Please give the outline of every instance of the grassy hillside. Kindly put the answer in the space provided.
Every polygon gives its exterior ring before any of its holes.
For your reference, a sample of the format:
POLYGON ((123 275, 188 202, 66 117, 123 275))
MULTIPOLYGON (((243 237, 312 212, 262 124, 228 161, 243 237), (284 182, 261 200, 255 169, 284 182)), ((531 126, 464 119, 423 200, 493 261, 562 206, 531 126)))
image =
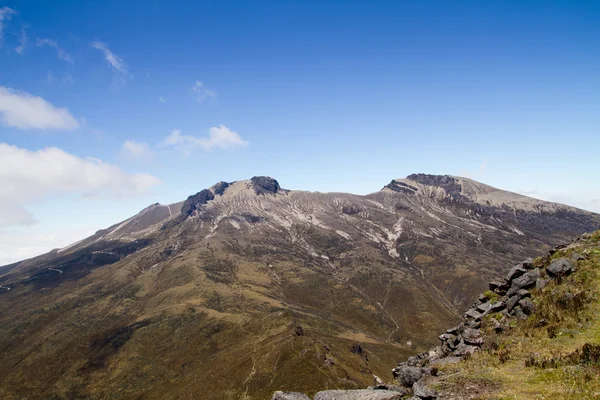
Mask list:
POLYGON ((483 322, 482 330, 485 334, 484 350, 457 364, 441 366, 437 377, 428 377, 428 383, 438 391, 438 399, 528 399, 600 399, 600 230, 593 234, 585 236, 569 246, 535 262, 547 266, 552 260, 560 257, 581 258, 576 264, 577 270, 569 276, 553 280, 544 289, 532 289, 532 298, 536 311, 525 319, 510 318, 502 332, 496 332, 497 321, 501 318, 500 314, 489 315, 483 322))

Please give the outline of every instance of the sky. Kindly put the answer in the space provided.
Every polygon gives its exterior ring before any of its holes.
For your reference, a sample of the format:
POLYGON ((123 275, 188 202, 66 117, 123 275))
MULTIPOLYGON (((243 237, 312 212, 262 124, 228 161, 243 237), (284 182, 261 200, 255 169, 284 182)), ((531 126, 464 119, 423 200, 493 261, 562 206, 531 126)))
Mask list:
POLYGON ((494 1, 327 1, 165 1, 0 0, 0 265, 62 247, 131 216, 152 203, 174 203, 217 182, 239 180, 262 174, 276 178, 284 188, 364 194, 379 190, 392 179, 418 172, 466 176, 499 188, 600 212, 600 1, 494 1))

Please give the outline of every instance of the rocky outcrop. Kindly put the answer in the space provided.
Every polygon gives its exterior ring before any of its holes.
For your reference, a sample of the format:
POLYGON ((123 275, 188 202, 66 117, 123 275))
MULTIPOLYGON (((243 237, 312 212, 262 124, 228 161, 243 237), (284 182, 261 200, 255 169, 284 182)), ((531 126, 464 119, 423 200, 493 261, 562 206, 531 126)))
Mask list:
POLYGON ((303 393, 295 392, 286 392, 278 391, 273 394, 271 400, 310 400, 310 398, 304 394, 303 393))
MULTIPOLYGON (((509 272, 504 279, 490 282, 490 291, 482 294, 472 308, 463 313, 463 321, 459 325, 449 329, 439 337, 441 344, 427 352, 410 357, 392 370, 394 378, 402 385, 407 388, 411 388, 415 399, 432 400, 437 398, 435 390, 427 385, 427 376, 435 373, 437 365, 459 362, 463 358, 470 356, 481 349, 485 340, 481 333, 480 329, 483 317, 493 314, 497 314, 494 324, 496 332, 501 332, 508 324, 510 318, 525 319, 536 312, 536 306, 531 299, 532 295, 529 289, 544 287, 549 281, 571 273, 575 271, 574 261, 584 259, 582 255, 576 254, 571 259, 563 258, 554 259, 544 270, 543 265, 535 265, 530 258, 514 266, 509 272), (550 279, 545 279, 542 275, 548 275, 550 279)), ((558 249, 554 248, 549 254, 554 254, 558 249)))
POLYGON ((278 182, 273 178, 265 176, 256 176, 251 178, 251 182, 254 190, 256 194, 260 195, 269 194, 275 194, 279 192, 281 188, 278 182))

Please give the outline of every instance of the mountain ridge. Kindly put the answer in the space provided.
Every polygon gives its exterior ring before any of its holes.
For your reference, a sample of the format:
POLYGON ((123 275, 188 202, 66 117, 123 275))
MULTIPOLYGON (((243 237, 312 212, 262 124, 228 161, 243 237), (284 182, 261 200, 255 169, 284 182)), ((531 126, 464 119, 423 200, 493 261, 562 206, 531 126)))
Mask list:
MULTIPOLYGON (((7 363, 0 366, 0 394, 5 398, 20 398, 25 382, 34 382, 27 395, 40 399, 45 392, 60 398, 104 398, 116 392, 123 398, 193 397, 193 393, 210 393, 206 399, 267 398, 278 387, 308 392, 328 387, 359 388, 371 382, 372 374, 383 375, 397 359, 428 348, 437 341, 436 332, 457 322, 462 311, 490 280, 506 273, 520 259, 545 250, 578 234, 600 228, 600 215, 533 199, 527 204, 540 204, 537 208, 474 202, 463 189, 463 185, 481 198, 488 186, 454 177, 421 175, 400 186, 401 192, 388 188, 366 195, 285 190, 274 178, 262 177, 233 182, 220 182, 175 204, 153 204, 131 217, 68 247, 0 269, 0 345, 7 363), (213 371, 209 380, 203 371, 213 371)), ((496 189, 492 199, 514 199, 513 195, 496 189)))

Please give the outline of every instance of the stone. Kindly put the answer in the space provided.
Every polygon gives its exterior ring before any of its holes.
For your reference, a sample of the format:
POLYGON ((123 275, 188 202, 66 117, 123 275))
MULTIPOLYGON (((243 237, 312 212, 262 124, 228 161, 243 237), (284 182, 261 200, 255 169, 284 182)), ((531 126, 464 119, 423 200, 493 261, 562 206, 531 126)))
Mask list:
POLYGON ((532 301, 528 299, 521 299, 518 304, 526 315, 530 315, 536 312, 536 308, 532 301))
POLYGON ((505 281, 494 280, 489 282, 489 286, 490 290, 498 294, 503 295, 505 294, 509 287, 508 283, 505 281))
POLYGON ((532 258, 528 258, 522 262, 521 263, 520 265, 524 268, 529 270, 535 268, 535 266, 532 258))
POLYGON ((483 315, 475 309, 470 309, 464 314, 465 318, 470 318, 475 320, 479 320, 481 319, 483 315))
POLYGON ((491 304, 490 302, 486 302, 478 305, 476 308, 479 312, 484 313, 485 313, 490 310, 491 306, 491 304))
POLYGON ((378 390, 360 389, 358 390, 331 390, 321 391, 315 394, 314 400, 399 400, 403 398, 403 393, 389 390, 378 390))
POLYGON ((507 311, 510 312, 511 312, 518 303, 520 299, 520 298, 516 293, 515 295, 509 298, 507 302, 507 311))
POLYGON ((419 381, 420 382, 416 382, 413 386, 413 394, 420 399, 427 400, 432 400, 436 399, 437 395, 437 392, 432 388, 428 386, 423 382, 419 381))
POLYGON ((579 253, 573 252, 571 255, 571 260, 576 262, 577 261, 585 260, 585 257, 579 253))
POLYGON ((426 369, 418 367, 408 366, 404 366, 397 371, 398 380, 400 384, 406 387, 410 387, 416 382, 421 379, 426 372, 428 372, 426 369))
POLYGON ((524 320, 527 319, 527 315, 524 313, 520 307, 521 306, 517 306, 513 311, 514 316, 518 319, 520 320, 524 320))
POLYGON ((479 346, 483 344, 483 338, 482 340, 480 330, 476 329, 466 328, 462 334, 463 339, 466 344, 479 346))
POLYGON ((525 274, 528 271, 520 264, 518 264, 511 269, 507 275, 505 279, 506 281, 510 282, 519 277, 525 274))
POLYGON ((310 398, 306 395, 302 393, 296 392, 290 392, 276 391, 273 395, 271 399, 272 400, 310 400, 310 398))
POLYGON ((519 290, 529 288, 535 286, 536 282, 540 277, 540 273, 539 269, 535 269, 526 273, 520 277, 513 280, 512 284, 510 288, 506 294, 510 297, 516 294, 519 290))
POLYGON ((457 345, 456 349, 453 353, 455 356, 462 357, 468 354, 470 355, 474 353, 478 350, 478 346, 468 345, 463 341, 462 341, 457 345))
POLYGON ((498 301, 492 303, 488 313, 495 313, 501 311, 506 308, 506 303, 503 301, 498 301))
POLYGON ((552 277, 556 277, 562 275, 568 275, 575 271, 575 267, 569 259, 563 258, 559 258, 552 261, 546 270, 548 274, 552 277))
POLYGON ((531 297, 531 293, 527 290, 526 289, 522 289, 517 292, 517 295, 521 298, 531 297))
POLYGON ((459 331, 463 328, 464 325, 463 324, 459 324, 459 325, 454 327, 447 330, 446 329, 446 333, 454 335, 457 335, 459 331))
POLYGON ((229 183, 223 181, 219 181, 221 182, 216 183, 212 188, 214 195, 223 195, 225 191, 230 185, 229 183))

